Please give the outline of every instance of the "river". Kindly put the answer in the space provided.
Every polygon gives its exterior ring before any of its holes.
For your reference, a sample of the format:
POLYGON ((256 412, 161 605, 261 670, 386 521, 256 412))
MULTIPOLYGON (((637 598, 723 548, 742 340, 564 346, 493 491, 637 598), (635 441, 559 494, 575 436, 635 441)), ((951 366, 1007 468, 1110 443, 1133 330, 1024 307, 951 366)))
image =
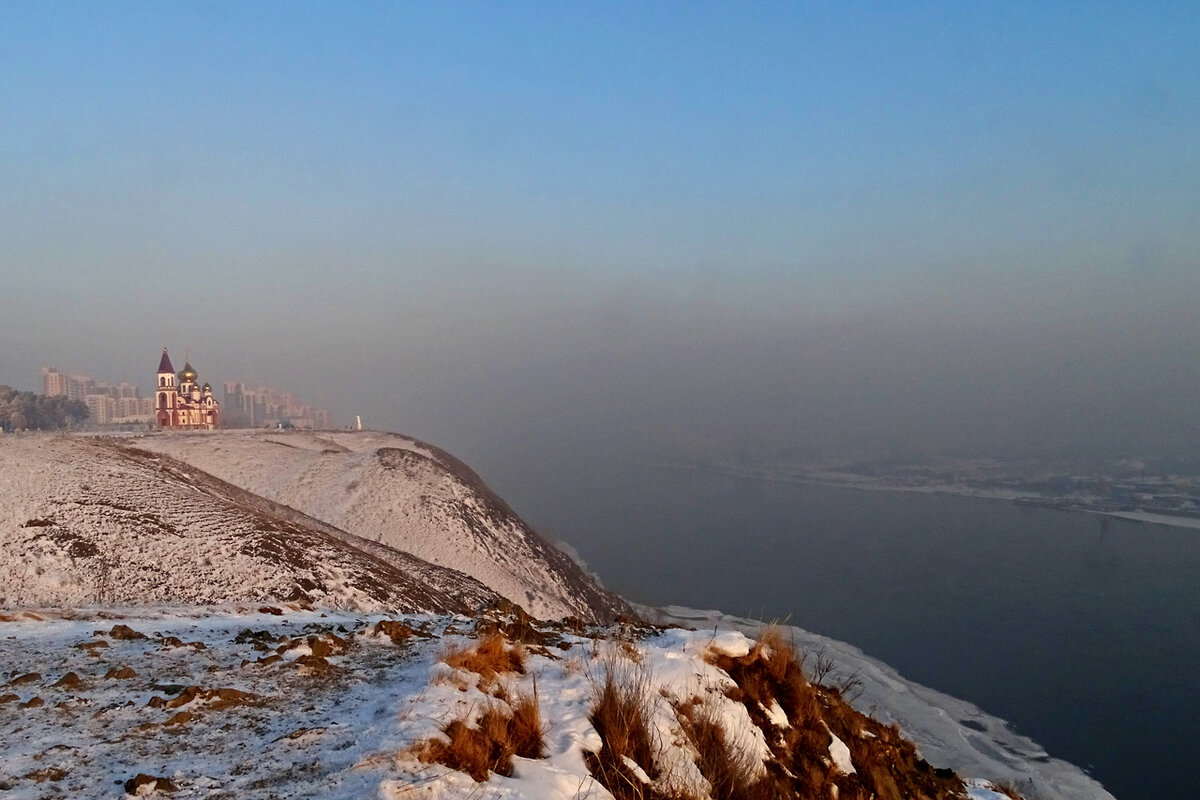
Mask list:
POLYGON ((695 469, 627 466, 594 470, 569 491, 538 495, 518 509, 536 525, 571 543, 608 587, 636 601, 651 605, 682 604, 793 624, 855 645, 920 683, 973 702, 1043 745, 1053 755, 1083 767, 1122 800, 1192 798, 1197 792, 1191 761, 1200 746, 1197 723, 1200 701, 1200 532, 1078 513, 1018 507, 1006 501, 830 487, 741 478, 695 469))

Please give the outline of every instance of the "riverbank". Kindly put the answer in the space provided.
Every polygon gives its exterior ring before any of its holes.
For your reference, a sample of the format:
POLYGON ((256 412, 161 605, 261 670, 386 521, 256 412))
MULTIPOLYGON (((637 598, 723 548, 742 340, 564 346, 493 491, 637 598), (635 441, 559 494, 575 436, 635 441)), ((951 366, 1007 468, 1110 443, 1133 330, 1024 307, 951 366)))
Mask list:
POLYGON ((1076 765, 1051 756, 1041 745, 1014 731, 1010 723, 988 714, 971 703, 906 679, 888 664, 867 655, 855 646, 793 626, 774 625, 713 610, 700 610, 677 606, 635 608, 641 616, 656 623, 713 631, 735 631, 756 639, 765 628, 775 627, 807 658, 827 664, 829 684, 848 686, 847 697, 859 711, 867 710, 886 723, 896 723, 927 760, 964 774, 977 775, 997 783, 1014 786, 1027 798, 1041 800, 1115 800, 1114 796, 1076 765))
POLYGON ((1200 529, 1200 518, 1140 510, 1106 510, 1084 507, 1078 504, 1057 502, 1058 498, 1033 495, 1009 489, 993 489, 953 484, 903 484, 885 479, 875 480, 845 473, 807 473, 802 475, 758 469, 750 469, 724 465, 701 466, 680 464, 664 464, 660 467, 672 469, 687 468, 699 469, 730 477, 777 483, 820 486, 865 491, 952 496, 1007 501, 1011 502, 1025 500, 1031 505, 1050 510, 1083 513, 1116 518, 1148 524, 1190 529, 1200 529))

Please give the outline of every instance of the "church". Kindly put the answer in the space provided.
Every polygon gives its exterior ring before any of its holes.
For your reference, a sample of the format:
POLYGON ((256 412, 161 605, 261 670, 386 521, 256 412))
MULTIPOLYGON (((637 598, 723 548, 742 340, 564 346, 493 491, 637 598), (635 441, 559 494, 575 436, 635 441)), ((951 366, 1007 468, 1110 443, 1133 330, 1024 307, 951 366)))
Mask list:
POLYGON ((164 348, 158 369, 156 384, 155 414, 158 428, 168 430, 213 430, 219 426, 219 403, 213 395, 210 384, 206 383, 201 387, 196 384, 197 374, 190 364, 185 362, 184 369, 176 375, 166 348, 164 348))

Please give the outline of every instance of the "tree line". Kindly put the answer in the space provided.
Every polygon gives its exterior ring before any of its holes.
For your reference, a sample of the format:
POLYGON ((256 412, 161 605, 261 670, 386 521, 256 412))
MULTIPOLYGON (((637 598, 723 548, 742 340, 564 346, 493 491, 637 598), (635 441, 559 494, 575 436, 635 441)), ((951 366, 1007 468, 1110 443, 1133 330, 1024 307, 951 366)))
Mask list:
POLYGON ((7 432, 26 430, 56 430, 74 426, 84 421, 90 415, 86 404, 79 400, 70 400, 64 396, 51 396, 16 390, 8 386, 0 385, 0 428, 7 432))

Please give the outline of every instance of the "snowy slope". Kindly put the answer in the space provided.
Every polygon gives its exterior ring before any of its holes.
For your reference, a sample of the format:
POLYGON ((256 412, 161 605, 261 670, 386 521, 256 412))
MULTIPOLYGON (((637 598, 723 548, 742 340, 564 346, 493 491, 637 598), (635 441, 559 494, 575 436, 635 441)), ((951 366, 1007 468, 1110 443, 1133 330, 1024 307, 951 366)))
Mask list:
POLYGON ((486 587, 455 571, 361 542, 326 524, 259 498, 186 465, 124 446, 121 440, 58 436, 31 436, 0 439, 0 606, 44 607, 61 605, 291 601, 347 608, 393 608, 447 611, 471 610, 497 599, 486 587))
MULTIPOLYGON (((751 770, 771 755, 764 736, 779 737, 792 724, 785 714, 764 728, 750 718, 730 675, 713 664, 712 655, 745 656, 752 644, 737 632, 670 630, 633 638, 620 630, 556 631, 554 647, 524 647, 524 670, 488 677, 447 664, 447 652, 472 646, 470 618, 414 615, 401 620, 411 633, 393 638, 376 630, 382 616, 294 611, 282 616, 224 610, 143 609, 50 615, 0 614, 0 730, 18 733, 0 738, 0 787, 14 800, 62 797, 119 798, 139 774, 163 796, 181 798, 289 798, 525 798, 529 800, 602 800, 613 797, 589 772, 587 756, 601 750, 601 735, 591 720, 598 684, 611 669, 643 683, 653 741, 654 786, 668 795, 701 799, 713 796, 682 724, 681 708, 704 709, 751 770), (477 720, 488 708, 507 709, 515 698, 537 694, 545 747, 541 758, 515 757, 511 776, 488 773, 480 784, 467 774, 419 758, 421 743, 439 739, 452 719, 477 720)), ((825 731, 829 755, 823 768, 845 773, 870 766, 854 762, 843 740, 825 731)), ((971 800, 1008 800, 977 779, 966 784, 971 800)))
POLYGON ((258 495, 300 511, 350 533, 467 574, 541 619, 574 615, 586 620, 607 621, 628 610, 620 599, 604 591, 565 554, 541 539, 463 463, 437 448, 397 434, 382 432, 225 431, 214 434, 158 434, 130 439, 129 444, 183 461, 258 495))
MULTIPOLYGON (((1041 800, 1074 800, 1081 798, 1116 800, 1100 784, 1073 764, 1054 758, 1035 742, 1015 732, 1006 722, 982 711, 975 705, 905 679, 890 666, 868 656, 854 646, 789 625, 784 629, 795 648, 811 654, 819 653, 833 665, 828 677, 835 682, 851 678, 859 684, 853 706, 885 722, 897 724, 930 762, 952 768, 960 774, 979 776, 1017 787, 1026 797, 1041 800)), ((767 625, 760 621, 727 615, 719 611, 690 609, 676 606, 659 609, 638 606, 637 611, 646 619, 662 625, 680 625, 707 630, 735 631, 755 638, 767 625)))

